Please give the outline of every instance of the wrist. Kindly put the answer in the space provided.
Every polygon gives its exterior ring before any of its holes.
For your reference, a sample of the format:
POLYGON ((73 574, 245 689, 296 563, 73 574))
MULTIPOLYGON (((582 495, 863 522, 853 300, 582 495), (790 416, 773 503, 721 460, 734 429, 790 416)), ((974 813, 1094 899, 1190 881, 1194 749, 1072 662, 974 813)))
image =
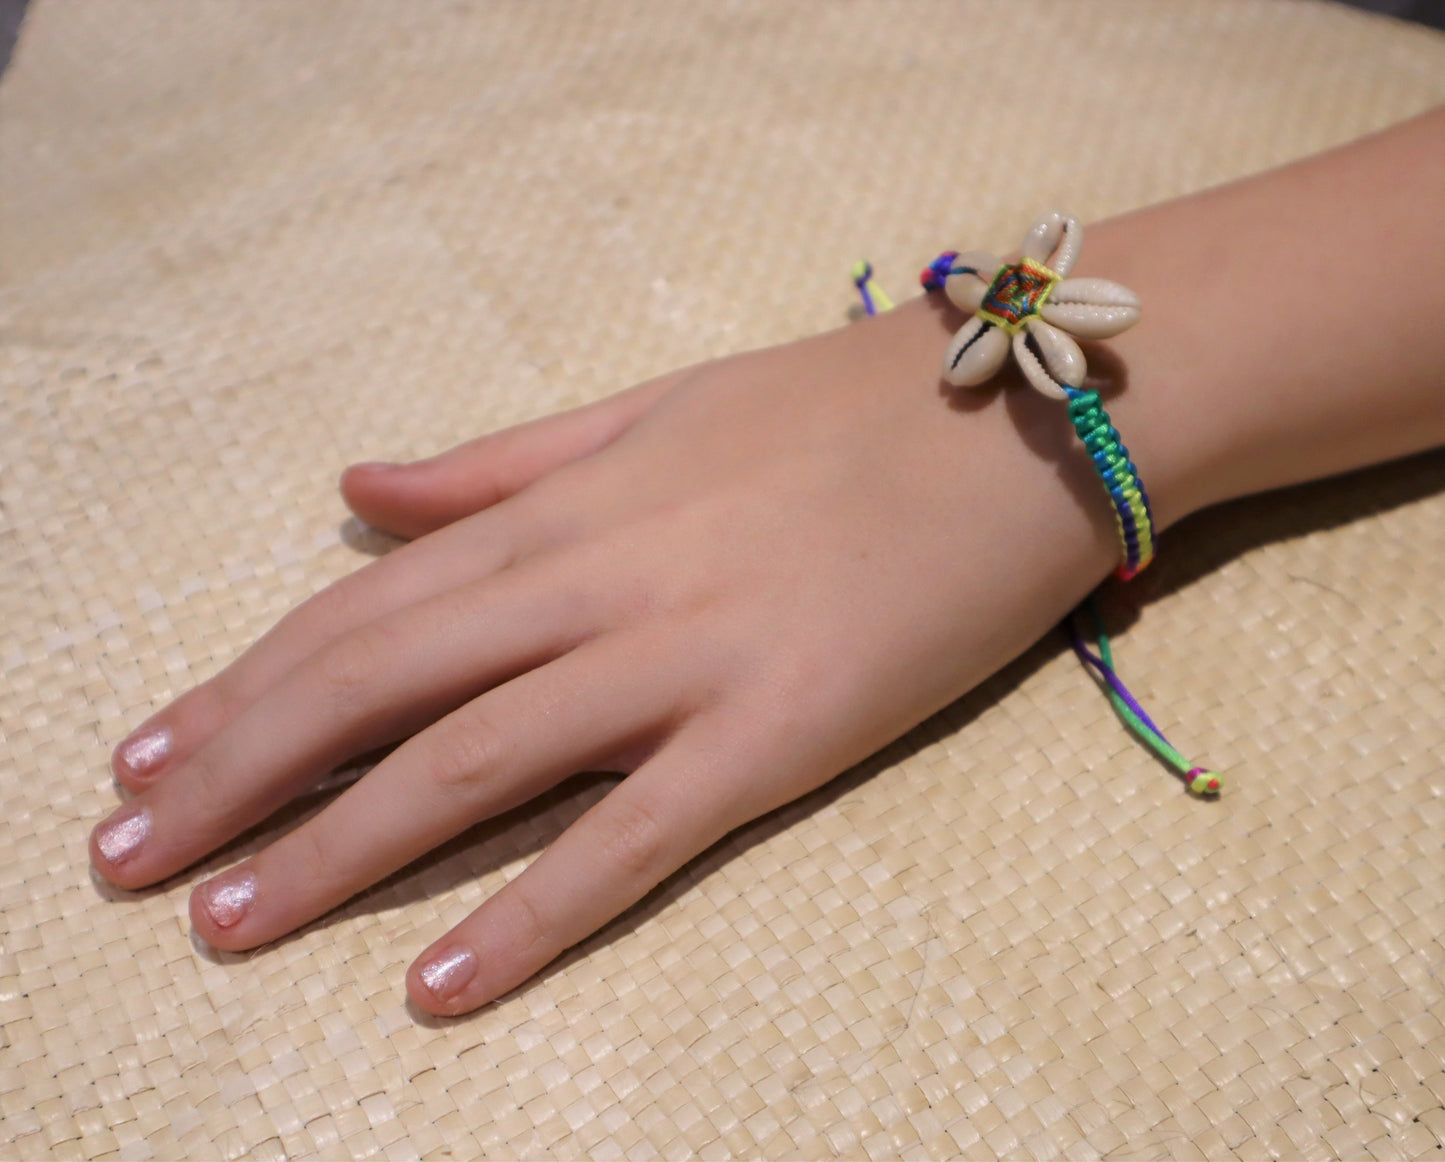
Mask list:
POLYGON ((1007 529, 994 534, 1010 544, 1009 576, 1029 576, 1054 595, 1037 607, 1048 610, 1040 634, 1120 565, 1121 549, 1114 511, 1091 459, 1075 432, 1065 404, 1046 398, 1027 385, 1015 367, 1009 366, 988 384, 978 388, 955 388, 942 381, 939 370, 951 339, 967 317, 941 295, 921 295, 846 331, 864 339, 872 366, 866 375, 883 392, 907 391, 923 414, 920 422, 943 434, 946 449, 934 487, 953 497, 959 528, 976 529, 982 509, 1005 516, 1007 529))

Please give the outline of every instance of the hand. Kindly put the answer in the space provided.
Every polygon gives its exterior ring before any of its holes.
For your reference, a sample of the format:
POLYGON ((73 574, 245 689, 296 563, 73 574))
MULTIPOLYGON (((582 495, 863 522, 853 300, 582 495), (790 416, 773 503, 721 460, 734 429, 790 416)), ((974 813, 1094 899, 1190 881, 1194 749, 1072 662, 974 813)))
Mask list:
MULTIPOLYGON (((631 773, 518 877, 418 959, 407 980, 415 1002, 434 1013, 464 1013, 522 982, 732 828, 818 785, 916 724, 1027 647, 1109 572, 1117 553, 1109 509, 1060 409, 1031 391, 940 392, 939 361, 961 317, 922 301, 828 336, 683 372, 575 412, 488 437, 420 466, 352 469, 342 487, 365 520, 416 540, 305 602, 227 670, 166 708, 116 750, 116 775, 137 795, 92 835, 91 860, 115 884, 138 888, 174 874, 256 823, 346 758, 401 737, 409 739, 308 823, 196 890, 190 910, 199 933, 222 949, 251 948, 302 925, 464 829, 587 767, 631 773)), ((1109 404, 1150 487, 1158 528, 1203 505, 1442 444, 1440 280, 1360 323, 1357 297, 1339 292, 1338 254, 1366 255, 1427 270, 1445 240, 1436 208, 1445 184, 1444 109, 1271 173, 1089 228, 1088 270, 1131 286, 1146 303, 1145 322, 1109 344, 1130 385, 1109 404), (1240 288, 1277 287, 1284 270, 1289 283, 1264 309, 1240 288)))
POLYGON ((920 301, 889 316, 790 346, 710 364, 644 385, 599 404, 479 440, 418 466, 352 468, 342 484, 354 510, 373 524, 416 539, 306 601, 226 670, 163 710, 116 750, 115 773, 136 795, 91 836, 92 862, 115 884, 136 889, 175 874, 261 820, 347 758, 397 739, 408 739, 310 821, 193 891, 190 913, 197 932, 219 949, 247 949, 287 934, 472 825, 589 768, 631 773, 512 882, 421 956, 407 976, 411 998, 431 1013, 461 1014, 520 984, 733 828, 819 785, 918 723, 1029 645, 1111 568, 1115 551, 1106 507, 1061 411, 1026 389, 961 398, 939 388, 939 359, 958 317, 920 301))

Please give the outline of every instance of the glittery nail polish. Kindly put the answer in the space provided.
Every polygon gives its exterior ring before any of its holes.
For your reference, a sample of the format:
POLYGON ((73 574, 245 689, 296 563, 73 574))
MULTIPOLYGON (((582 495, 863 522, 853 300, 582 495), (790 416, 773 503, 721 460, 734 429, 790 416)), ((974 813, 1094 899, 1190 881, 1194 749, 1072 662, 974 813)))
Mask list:
POLYGON ((111 865, 117 865, 132 857, 151 832, 151 817, 148 809, 140 808, 135 810, 118 812, 100 826, 96 834, 96 844, 103 858, 111 865))
POLYGON ((251 908, 256 896, 257 885, 255 875, 247 869, 232 869, 201 885, 199 891, 202 905, 214 923, 221 928, 228 928, 236 924, 251 908))
POLYGON ((125 770, 134 775, 143 775, 160 766, 172 751, 173 735, 168 727, 156 727, 141 730, 131 735, 120 744, 115 753, 114 765, 118 774, 125 770))
POLYGON ((478 965, 477 955, 470 948, 456 947, 432 960, 420 970, 422 981, 430 992, 439 1000, 450 1000, 460 993, 475 975, 478 965))

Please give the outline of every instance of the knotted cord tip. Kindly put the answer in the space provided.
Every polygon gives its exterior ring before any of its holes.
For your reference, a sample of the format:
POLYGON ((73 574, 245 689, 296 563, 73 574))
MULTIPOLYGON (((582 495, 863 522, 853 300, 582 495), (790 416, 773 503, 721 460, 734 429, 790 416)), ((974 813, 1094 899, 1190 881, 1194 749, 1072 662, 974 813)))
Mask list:
POLYGON ((1219 794, 1222 788, 1222 778, 1218 773, 1194 766, 1187 774, 1187 787, 1191 793, 1202 796, 1219 794))
POLYGON ((852 267, 852 275, 853 281, 861 297, 866 315, 872 316, 892 310, 894 306, 892 301, 875 280, 872 265, 865 260, 858 260, 852 267))
POLYGON ((957 257, 957 251, 945 251, 920 273, 920 283, 926 291, 932 292, 942 289, 947 278, 952 269, 953 260, 957 257))

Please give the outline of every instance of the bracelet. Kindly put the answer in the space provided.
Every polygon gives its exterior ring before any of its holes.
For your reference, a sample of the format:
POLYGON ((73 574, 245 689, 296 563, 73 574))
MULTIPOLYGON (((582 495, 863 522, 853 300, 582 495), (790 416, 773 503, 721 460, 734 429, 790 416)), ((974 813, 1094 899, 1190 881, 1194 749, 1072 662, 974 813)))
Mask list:
MULTIPOLYGON (((1140 300, 1129 288, 1102 278, 1068 278, 1082 246, 1082 228, 1074 217, 1053 211, 1041 217, 1026 234, 1018 263, 1006 264, 986 251, 946 251, 923 270, 920 281, 927 292, 943 291, 956 306, 973 315, 956 334, 943 360, 942 376, 951 386, 968 387, 985 383, 1001 369, 1011 351, 1027 382, 1046 397, 1064 402, 1075 431, 1088 454, 1112 504, 1121 553, 1115 575, 1126 581, 1136 576, 1153 560, 1155 543, 1153 517, 1146 490, 1097 392, 1084 387, 1086 360, 1075 338, 1104 339, 1121 333, 1139 320, 1140 300)), ((1076 654, 1095 673, 1120 718, 1164 761, 1182 775, 1189 791, 1202 795, 1218 794, 1223 784, 1219 774, 1189 763, 1169 742, 1114 672, 1110 646, 1091 598, 1065 623, 1076 654), (1087 610, 1099 653, 1091 653, 1078 629, 1077 618, 1087 610)), ((853 279, 869 316, 892 308, 892 303, 878 285, 868 262, 854 264, 853 279)))

